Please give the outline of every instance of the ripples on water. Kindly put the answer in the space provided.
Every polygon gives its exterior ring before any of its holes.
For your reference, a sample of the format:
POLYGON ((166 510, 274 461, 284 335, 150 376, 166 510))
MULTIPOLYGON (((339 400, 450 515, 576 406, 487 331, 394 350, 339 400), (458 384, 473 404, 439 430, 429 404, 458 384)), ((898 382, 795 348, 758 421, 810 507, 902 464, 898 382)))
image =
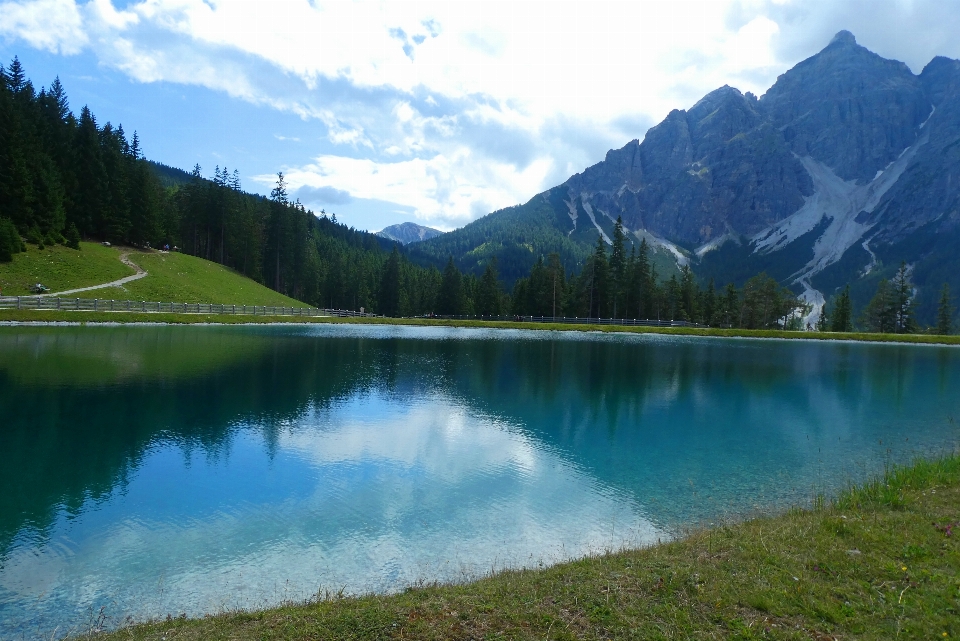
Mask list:
POLYGON ((502 568, 538 565, 667 538, 686 526, 807 501, 901 461, 956 446, 960 349, 943 347, 707 339, 567 333, 357 326, 0 329, 0 476, 5 490, 0 505, 0 636, 29 637, 58 628, 82 630, 103 609, 109 621, 269 606, 322 593, 392 591, 422 582, 465 580, 502 568))

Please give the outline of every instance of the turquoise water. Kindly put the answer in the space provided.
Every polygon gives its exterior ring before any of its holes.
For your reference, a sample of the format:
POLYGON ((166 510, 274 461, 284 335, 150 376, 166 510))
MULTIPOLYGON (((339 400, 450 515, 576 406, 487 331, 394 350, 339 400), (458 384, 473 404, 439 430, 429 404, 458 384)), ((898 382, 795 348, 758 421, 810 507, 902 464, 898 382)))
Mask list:
POLYGON ((808 502, 819 492, 831 493, 900 461, 953 449, 960 441, 960 349, 945 347, 365 326, 182 327, 0 328, 0 638, 30 638, 155 617, 260 607, 331 593, 389 592, 420 583, 464 580, 506 567, 534 567, 588 554, 670 538, 690 526, 808 502))

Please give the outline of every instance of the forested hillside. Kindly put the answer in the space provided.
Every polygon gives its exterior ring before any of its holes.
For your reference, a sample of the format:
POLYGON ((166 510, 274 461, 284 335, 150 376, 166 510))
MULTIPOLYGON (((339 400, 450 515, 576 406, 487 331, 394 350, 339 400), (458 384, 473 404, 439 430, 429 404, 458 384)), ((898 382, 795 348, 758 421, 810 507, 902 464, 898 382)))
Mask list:
MULTIPOLYGON (((238 172, 216 167, 211 180, 202 177, 199 165, 190 173, 145 160, 138 135, 129 136, 121 125, 101 124, 86 106, 78 116, 71 111, 66 91, 58 79, 37 91, 16 58, 7 68, 0 65, 0 262, 21 251, 22 239, 41 247, 59 242, 78 248, 81 238, 136 246, 171 247, 223 264, 284 294, 312 304, 338 308, 377 308, 383 269, 393 243, 337 223, 334 218, 318 217, 297 202, 289 202, 281 175, 270 199, 242 191, 238 172)), ((438 270, 414 266, 402 257, 399 282, 395 283, 406 313, 431 313, 440 277, 438 270)))

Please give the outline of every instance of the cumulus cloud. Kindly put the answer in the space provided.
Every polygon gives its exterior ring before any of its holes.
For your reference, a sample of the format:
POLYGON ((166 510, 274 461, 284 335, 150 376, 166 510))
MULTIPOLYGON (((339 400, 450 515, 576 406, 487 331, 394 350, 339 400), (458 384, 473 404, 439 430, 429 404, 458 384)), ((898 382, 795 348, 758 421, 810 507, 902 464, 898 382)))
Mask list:
POLYGON ((6 2, 0 4, 0 35, 9 38, 20 39, 35 48, 55 53, 70 54, 77 54, 88 44, 89 40, 84 30, 79 8, 73 0, 46 0, 24 1, 6 2))
POLYGON ((322 123, 326 134, 317 144, 312 161, 284 167, 296 187, 343 189, 355 199, 375 199, 414 209, 421 220, 467 222, 484 210, 519 203, 603 158, 604 152, 642 135, 673 108, 687 108, 712 89, 727 84, 761 95, 784 70, 823 47, 838 29, 851 29, 863 44, 888 57, 903 59, 916 71, 936 53, 960 57, 960 15, 946 3, 928 0, 876 2, 809 0, 697 0, 491 3, 475 0, 405 3, 367 2, 196 0, 132 0, 121 5, 110 0, 0 0, 0 36, 64 56, 90 50, 102 66, 120 71, 136 81, 199 85, 254 104, 322 123))

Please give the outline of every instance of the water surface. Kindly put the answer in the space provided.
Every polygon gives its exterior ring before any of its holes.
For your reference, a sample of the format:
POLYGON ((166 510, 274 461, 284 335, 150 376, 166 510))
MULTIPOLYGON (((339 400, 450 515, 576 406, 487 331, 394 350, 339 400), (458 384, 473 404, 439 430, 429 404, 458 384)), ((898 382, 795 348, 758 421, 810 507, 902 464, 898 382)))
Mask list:
POLYGON ((154 327, 0 328, 0 637, 36 637, 56 629, 84 631, 102 612, 108 626, 132 619, 266 606, 326 592, 392 591, 421 582, 465 580, 504 567, 534 566, 670 537, 687 526, 808 501, 818 492, 831 493, 897 462, 954 448, 960 437, 954 418, 960 411, 960 349, 949 347, 369 326, 306 327, 154 327))

